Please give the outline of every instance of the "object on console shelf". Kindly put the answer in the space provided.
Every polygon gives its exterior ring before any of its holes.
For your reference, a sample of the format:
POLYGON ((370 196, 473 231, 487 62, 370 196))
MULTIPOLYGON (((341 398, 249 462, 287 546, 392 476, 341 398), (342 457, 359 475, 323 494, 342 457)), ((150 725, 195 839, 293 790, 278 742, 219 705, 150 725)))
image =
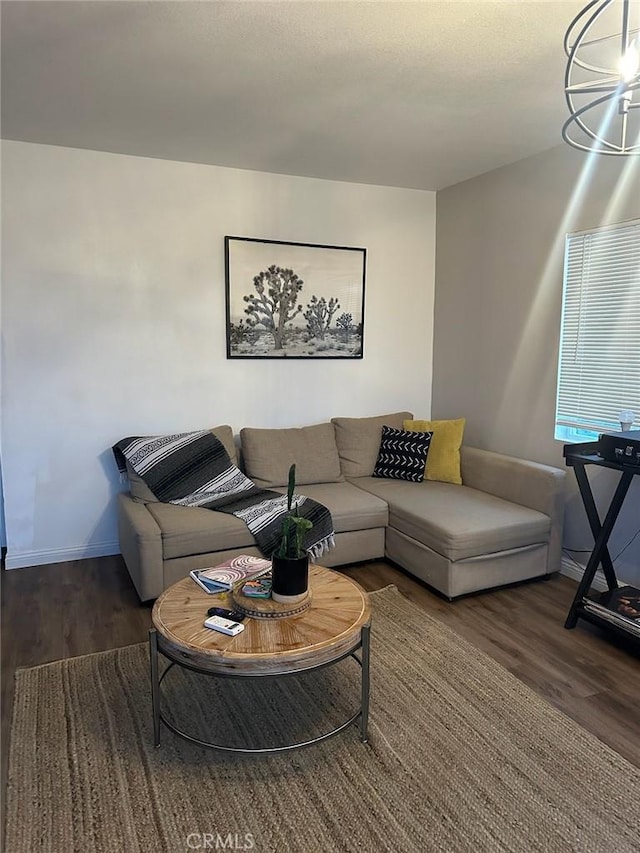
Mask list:
POLYGON ((190 575, 195 582, 208 593, 213 594, 230 590, 238 584, 262 576, 271 570, 271 561, 266 559, 248 555, 239 555, 211 568, 191 571, 190 575))
POLYGON ((640 466, 640 430, 630 430, 622 432, 618 432, 604 433, 600 434, 598 444, 598 453, 601 458, 624 465, 640 466))
POLYGON ((604 592, 594 598, 583 598, 583 605, 585 609, 612 623, 617 624, 634 634, 640 636, 640 589, 626 585, 616 589, 604 592))

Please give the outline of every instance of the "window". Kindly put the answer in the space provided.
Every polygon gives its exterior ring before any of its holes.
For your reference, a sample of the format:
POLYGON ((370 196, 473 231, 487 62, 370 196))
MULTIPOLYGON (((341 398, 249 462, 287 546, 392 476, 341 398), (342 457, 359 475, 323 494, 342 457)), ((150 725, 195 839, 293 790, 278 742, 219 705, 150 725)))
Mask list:
POLYGON ((640 219, 614 226, 566 235, 563 305, 558 377, 555 438, 566 441, 589 441, 597 438, 600 432, 620 429, 619 412, 629 409, 635 413, 635 427, 640 426, 640 219))

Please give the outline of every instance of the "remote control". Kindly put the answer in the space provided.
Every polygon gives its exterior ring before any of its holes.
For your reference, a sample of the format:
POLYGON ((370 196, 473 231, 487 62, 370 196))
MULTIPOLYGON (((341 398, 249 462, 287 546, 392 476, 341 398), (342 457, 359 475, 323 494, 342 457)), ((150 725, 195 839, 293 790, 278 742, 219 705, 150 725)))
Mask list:
POLYGON ((213 607, 208 609, 207 614, 209 616, 219 616, 225 619, 236 622, 240 622, 244 620, 246 614, 240 611, 236 611, 220 607, 213 607))
POLYGON ((206 619, 204 623, 205 627, 212 629, 231 636, 235 636, 243 631, 245 626, 237 622, 214 615, 206 619))

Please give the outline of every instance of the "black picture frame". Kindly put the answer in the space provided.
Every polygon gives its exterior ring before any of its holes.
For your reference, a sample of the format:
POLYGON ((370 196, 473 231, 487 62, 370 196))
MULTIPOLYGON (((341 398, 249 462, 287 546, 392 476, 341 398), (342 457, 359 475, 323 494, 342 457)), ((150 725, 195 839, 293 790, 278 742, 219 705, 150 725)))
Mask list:
POLYGON ((225 236, 226 330, 227 358, 362 359, 364 352, 364 329, 366 249, 362 248, 225 236))

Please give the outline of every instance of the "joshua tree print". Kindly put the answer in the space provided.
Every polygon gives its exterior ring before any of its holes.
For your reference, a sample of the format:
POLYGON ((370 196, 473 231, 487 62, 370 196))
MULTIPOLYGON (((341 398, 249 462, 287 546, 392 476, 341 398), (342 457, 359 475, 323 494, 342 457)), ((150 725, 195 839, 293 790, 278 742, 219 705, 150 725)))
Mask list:
POLYGON ((311 336, 324 341, 325 335, 329 328, 333 316, 340 307, 338 299, 331 297, 328 303, 324 297, 318 299, 314 294, 308 304, 304 317, 307 321, 307 329, 311 336))
POLYGON ((228 358, 362 358, 366 249, 226 236, 225 241, 226 337, 228 358))
POLYGON ((254 276, 253 283, 258 295, 248 295, 243 297, 248 306, 245 310, 247 317, 247 325, 253 328, 261 325, 273 335, 275 349, 280 350, 283 346, 286 324, 294 319, 302 310, 302 306, 296 306, 298 295, 303 286, 303 282, 292 269, 287 269, 274 265, 254 276))
POLYGON ((343 313, 336 321, 336 326, 340 327, 344 336, 345 341, 348 341, 352 332, 354 331, 355 327, 353 323, 353 318, 351 313, 343 313))

